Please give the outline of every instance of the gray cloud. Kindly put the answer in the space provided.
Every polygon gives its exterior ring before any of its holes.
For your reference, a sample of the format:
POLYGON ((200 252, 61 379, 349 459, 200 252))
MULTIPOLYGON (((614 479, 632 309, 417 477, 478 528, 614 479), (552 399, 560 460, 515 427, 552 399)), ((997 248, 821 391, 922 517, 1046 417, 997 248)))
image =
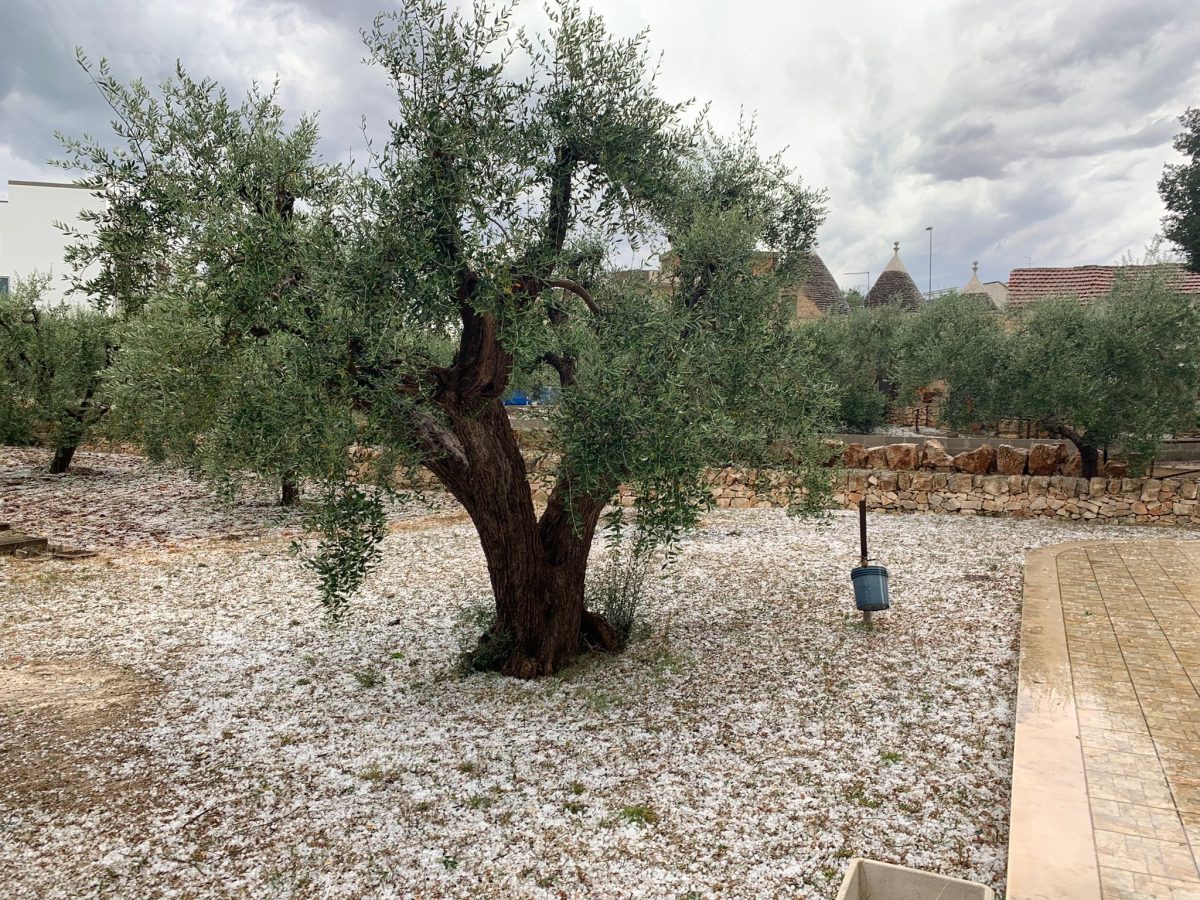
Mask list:
MULTIPOLYGON (((672 99, 712 100, 714 121, 732 129, 742 108, 757 110, 764 150, 789 145, 788 158, 811 184, 828 186, 832 208, 820 249, 832 272, 883 268, 895 239, 919 283, 924 283, 929 264, 926 225, 934 225, 934 287, 964 284, 977 257, 984 279, 1002 278, 1028 256, 1041 265, 1107 262, 1142 247, 1156 231, 1161 211, 1155 188, 1180 112, 1200 96, 1200 23, 1191 0, 1022 0, 1000 5, 988 0, 917 0, 898 14, 891 0, 862 0, 852 6, 766 0, 752 6, 695 0, 685 9, 653 0, 594 0, 614 31, 627 34, 650 25, 652 44, 664 54, 660 87, 672 99)), ((361 116, 377 138, 385 133, 392 97, 382 72, 364 64, 359 30, 371 26, 377 0, 212 0, 202 5, 153 0, 47 4, 30 0, 7 0, 4 19, 11 40, 0 60, 0 178, 63 177, 44 163, 58 152, 52 131, 105 133, 109 116, 98 95, 74 64, 74 45, 83 45, 93 59, 108 56, 118 77, 158 80, 170 74, 177 56, 192 73, 212 75, 236 93, 252 81, 280 77, 283 105, 294 112, 319 112, 326 158, 362 157, 361 116)), ((528 0, 518 10, 519 21, 536 28, 543 20, 539 1, 528 0)))

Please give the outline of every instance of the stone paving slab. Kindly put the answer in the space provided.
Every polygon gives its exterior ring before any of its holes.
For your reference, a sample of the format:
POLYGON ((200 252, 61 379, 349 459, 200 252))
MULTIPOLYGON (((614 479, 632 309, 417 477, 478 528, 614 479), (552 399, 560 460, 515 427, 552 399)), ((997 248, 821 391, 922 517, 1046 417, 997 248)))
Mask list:
POLYGON ((1165 898, 1172 900, 1200 900, 1200 591, 1200 541, 1111 542, 1067 543, 1035 551, 1026 561, 1007 893, 1010 900, 1165 898))

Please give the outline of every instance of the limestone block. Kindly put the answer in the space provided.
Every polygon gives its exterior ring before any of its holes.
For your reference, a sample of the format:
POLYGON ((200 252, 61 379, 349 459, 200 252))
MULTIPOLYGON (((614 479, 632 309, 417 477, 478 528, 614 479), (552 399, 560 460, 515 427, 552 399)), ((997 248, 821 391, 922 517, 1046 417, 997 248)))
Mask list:
POLYGON ((1064 459, 1060 465, 1059 470, 1061 474, 1068 477, 1077 478, 1082 474, 1082 459, 1079 453, 1070 453, 1064 459))
POLYGON ((887 468, 887 446, 873 447, 868 452, 868 456, 867 467, 873 469, 882 469, 887 468))
POLYGON ((921 465, 926 468, 935 469, 953 467, 953 458, 945 450, 944 445, 938 440, 927 440, 922 448, 921 459, 921 465))
POLYGON ((913 443, 898 443, 888 445, 886 451, 887 467, 897 471, 912 470, 917 468, 920 459, 917 445, 913 443))
POLYGON ((989 446, 983 446, 974 450, 961 453, 953 457, 954 467, 960 471, 976 475, 986 475, 994 468, 996 454, 995 449, 989 446))
POLYGON ((864 445, 860 443, 853 443, 846 445, 843 451, 843 464, 846 468, 855 469, 866 468, 868 463, 868 454, 864 445))
POLYGON ((1027 467, 1030 475, 1039 476, 1048 476, 1056 474, 1062 460, 1063 450, 1062 446, 1058 444, 1035 444, 1030 450, 1027 459, 1027 467))
POLYGON ((1001 475, 983 477, 981 486, 984 493, 993 497, 1008 493, 1008 478, 1001 475))
POLYGON ((1002 444, 997 450, 996 457, 996 472, 1005 475, 1021 475, 1025 472, 1029 451, 1025 449, 1002 444))
POLYGON ((960 475, 947 476, 947 482, 946 487, 950 492, 966 494, 973 488, 973 477, 970 475, 960 475))

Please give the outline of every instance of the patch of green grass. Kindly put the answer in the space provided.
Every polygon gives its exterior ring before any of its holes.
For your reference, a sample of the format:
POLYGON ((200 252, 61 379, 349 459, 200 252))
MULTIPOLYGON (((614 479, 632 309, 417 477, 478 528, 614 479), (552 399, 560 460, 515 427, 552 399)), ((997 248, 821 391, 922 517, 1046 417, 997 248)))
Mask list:
POLYGON ((441 863, 447 871, 453 871, 458 868, 459 862, 457 857, 449 856, 442 856, 441 863))
POLYGON ((484 794, 475 794, 468 798, 466 805, 470 808, 475 810, 486 809, 495 804, 497 798, 484 794))
POLYGON ((467 761, 458 764, 456 768, 460 773, 469 775, 479 773, 479 767, 477 763, 471 761, 467 761))
POLYGON ((902 761, 902 755, 894 751, 886 750, 881 750, 879 754, 880 759, 886 762, 891 763, 902 761))
POLYGON ((597 712, 603 713, 608 711, 614 707, 623 705, 623 699, 616 694, 606 693, 588 688, 580 690, 580 694, 587 702, 590 707, 597 712))
POLYGON ((360 778, 367 781, 377 782, 389 780, 391 776, 390 772, 384 768, 377 762, 373 762, 359 773, 360 778))
POLYGON ((568 786, 570 791, 577 796, 585 793, 586 789, 582 782, 576 781, 572 781, 568 786))
POLYGON ((834 857, 838 859, 847 859, 852 858, 855 854, 854 850, 850 847, 844 846, 835 852, 834 857))
POLYGON ((380 671, 372 667, 364 669, 353 673, 355 679, 362 688, 367 689, 378 687, 384 682, 384 676, 380 671))
POLYGON ((853 783, 848 786, 844 792, 844 796, 858 805, 865 808, 874 809, 878 808, 882 805, 882 801, 868 796, 866 792, 865 786, 860 783, 853 783))
POLYGON ((312 680, 307 677, 301 677, 296 680, 295 684, 298 686, 306 686, 311 684, 312 680))
POLYGON ((575 814, 580 814, 586 810, 586 804, 580 801, 568 801, 564 803, 564 808, 569 812, 575 814))
POLYGON ((643 804, 634 804, 622 808, 618 815, 624 822, 644 827, 658 822, 659 816, 650 806, 643 804))

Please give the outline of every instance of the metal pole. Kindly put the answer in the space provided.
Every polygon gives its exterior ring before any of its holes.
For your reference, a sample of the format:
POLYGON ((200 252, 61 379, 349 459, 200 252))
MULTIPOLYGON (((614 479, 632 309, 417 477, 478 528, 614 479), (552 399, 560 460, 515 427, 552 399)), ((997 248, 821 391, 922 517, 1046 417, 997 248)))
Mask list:
POLYGON ((929 232, 929 259, 928 290, 927 297, 931 297, 932 293, 932 265, 933 243, 933 226, 929 226, 925 229, 929 232))
POLYGON ((866 566, 868 559, 868 551, 866 521, 866 503, 865 498, 859 500, 858 506, 859 516, 860 548, 860 566, 866 566))
MULTIPOLYGON (((859 519, 860 547, 860 566, 866 567, 868 560, 867 529, 866 528, 866 502, 865 497, 860 500, 858 505, 859 519)), ((863 625, 869 627, 872 622, 872 612, 869 610, 863 610, 863 625)))

